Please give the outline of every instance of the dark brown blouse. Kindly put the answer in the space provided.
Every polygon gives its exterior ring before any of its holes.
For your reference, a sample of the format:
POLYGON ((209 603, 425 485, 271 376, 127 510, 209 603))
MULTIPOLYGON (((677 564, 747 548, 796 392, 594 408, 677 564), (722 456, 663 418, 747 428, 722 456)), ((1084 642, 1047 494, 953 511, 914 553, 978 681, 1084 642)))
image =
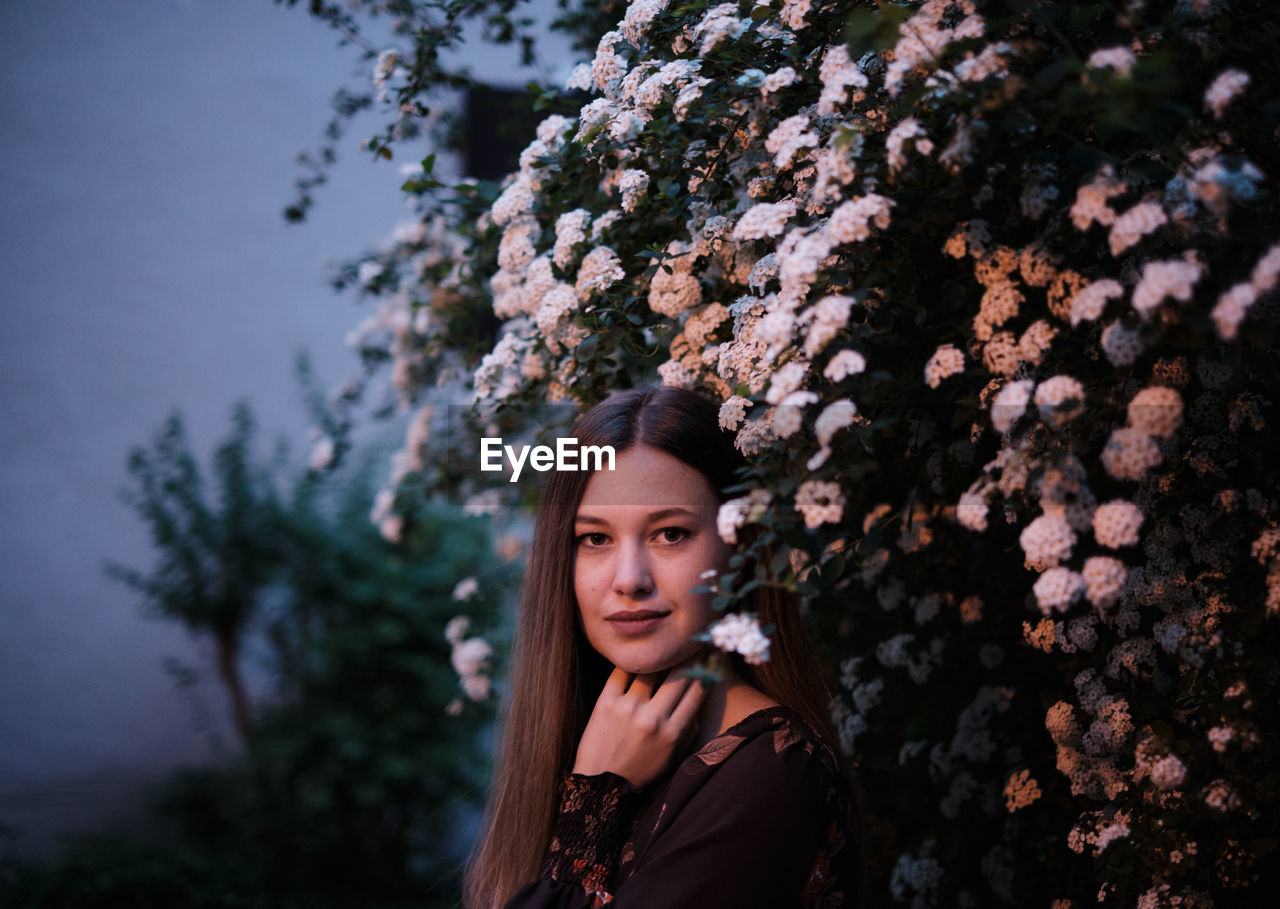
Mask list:
POLYGON ((685 759, 670 776, 651 790, 639 791, 613 773, 588 776, 569 774, 562 780, 560 808, 539 880, 522 887, 506 905, 506 909, 582 909, 605 906, 615 909, 679 909, 683 907, 737 907, 767 909, 854 907, 856 889, 856 850, 849 837, 850 798, 848 784, 833 754, 792 709, 775 706, 750 715, 685 759))

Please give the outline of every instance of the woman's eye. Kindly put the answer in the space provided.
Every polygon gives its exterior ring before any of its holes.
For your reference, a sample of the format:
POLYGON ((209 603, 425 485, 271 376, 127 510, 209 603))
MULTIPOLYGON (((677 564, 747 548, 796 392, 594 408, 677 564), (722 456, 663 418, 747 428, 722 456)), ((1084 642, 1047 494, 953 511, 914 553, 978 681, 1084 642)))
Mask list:
POLYGON ((666 543, 673 544, 681 542, 691 536, 691 532, 686 529, 677 527, 667 527, 659 531, 659 536, 662 541, 666 543))
POLYGON ((579 545, 586 545, 591 547, 604 545, 607 540, 607 535, 597 532, 593 532, 580 535, 576 540, 579 545))

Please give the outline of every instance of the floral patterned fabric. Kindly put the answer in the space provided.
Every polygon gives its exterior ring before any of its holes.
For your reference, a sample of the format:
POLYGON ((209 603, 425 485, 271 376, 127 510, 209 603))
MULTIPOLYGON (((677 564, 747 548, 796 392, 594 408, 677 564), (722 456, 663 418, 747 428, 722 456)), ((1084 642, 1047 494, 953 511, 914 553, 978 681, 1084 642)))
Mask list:
POLYGON ((776 707, 753 713, 685 759, 672 774, 653 789, 641 792, 613 773, 594 776, 567 775, 562 783, 560 809, 539 880, 524 886, 507 904, 507 909, 583 909, 589 907, 664 909, 716 906, 821 909, 854 906, 858 873, 856 850, 849 836, 850 798, 848 785, 833 754, 790 708, 776 707))

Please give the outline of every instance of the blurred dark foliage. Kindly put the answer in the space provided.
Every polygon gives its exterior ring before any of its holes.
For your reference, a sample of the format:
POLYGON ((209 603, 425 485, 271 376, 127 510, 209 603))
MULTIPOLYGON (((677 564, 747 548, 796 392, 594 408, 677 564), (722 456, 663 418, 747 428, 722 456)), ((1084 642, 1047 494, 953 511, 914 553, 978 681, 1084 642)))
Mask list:
MULTIPOLYGON (((323 140, 317 148, 300 152, 296 162, 302 174, 294 180, 295 197, 283 210, 287 222, 304 222, 315 202, 315 192, 326 183, 339 155, 339 146, 361 113, 396 111, 395 120, 361 143, 361 149, 375 160, 393 160, 397 144, 428 139, 432 149, 466 151, 469 131, 448 100, 451 92, 485 92, 497 89, 476 78, 467 66, 457 64, 455 52, 469 37, 493 45, 517 45, 523 66, 539 63, 535 45, 544 34, 529 15, 525 0, 351 0, 341 3, 318 0, 274 0, 278 5, 299 6, 337 34, 340 47, 353 49, 370 69, 385 50, 374 36, 388 32, 392 40, 414 49, 395 58, 404 75, 383 91, 367 82, 337 87, 330 97, 331 116, 323 129, 323 140), (434 115, 435 127, 426 125, 434 115)), ((591 54, 602 34, 615 26, 627 8, 624 0, 557 0, 559 14, 549 27, 568 36, 576 50, 591 54)), ((560 87, 540 85, 540 91, 560 87)), ((517 118, 528 117, 525 111, 516 113, 517 118)))
MULTIPOLYGON (((263 459, 254 454, 255 425, 249 406, 241 404, 207 474, 191 452, 181 416, 171 417, 151 444, 131 452, 127 498, 151 531, 158 558, 150 574, 110 565, 107 571, 140 591, 158 617, 182 623, 194 636, 214 644, 217 678, 227 694, 242 747, 234 757, 217 765, 179 771, 153 794, 154 830, 109 832, 75 844, 53 864, 12 865, 0 871, 0 905, 16 907, 431 907, 457 904, 460 867, 483 797, 491 705, 463 702, 443 628, 463 607, 450 597, 458 579, 478 574, 481 594, 465 610, 482 631, 492 627, 494 603, 510 577, 495 569, 486 521, 423 503, 412 533, 393 545, 369 521, 373 469, 386 462, 383 450, 331 472, 291 470, 285 450, 263 459)), ((176 669, 184 685, 201 677, 198 668, 176 669)))

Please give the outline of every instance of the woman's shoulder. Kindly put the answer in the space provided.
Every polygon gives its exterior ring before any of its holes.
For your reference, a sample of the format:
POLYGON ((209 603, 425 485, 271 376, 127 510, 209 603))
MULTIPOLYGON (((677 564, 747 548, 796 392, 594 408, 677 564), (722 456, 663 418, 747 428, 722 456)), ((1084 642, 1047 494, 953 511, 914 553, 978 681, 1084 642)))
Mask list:
POLYGON ((763 831, 824 829, 843 788, 839 768, 820 739, 796 711, 777 704, 752 713, 688 756, 652 795, 646 819, 640 823, 642 842, 662 835, 667 827, 683 821, 738 836, 762 834, 763 831))
POLYGON ((732 762, 733 769, 742 773, 774 772, 789 768, 793 773, 829 783, 841 776, 840 763, 830 748, 797 711, 784 705, 774 703, 750 713, 698 749, 681 766, 682 773, 704 775, 732 762))

